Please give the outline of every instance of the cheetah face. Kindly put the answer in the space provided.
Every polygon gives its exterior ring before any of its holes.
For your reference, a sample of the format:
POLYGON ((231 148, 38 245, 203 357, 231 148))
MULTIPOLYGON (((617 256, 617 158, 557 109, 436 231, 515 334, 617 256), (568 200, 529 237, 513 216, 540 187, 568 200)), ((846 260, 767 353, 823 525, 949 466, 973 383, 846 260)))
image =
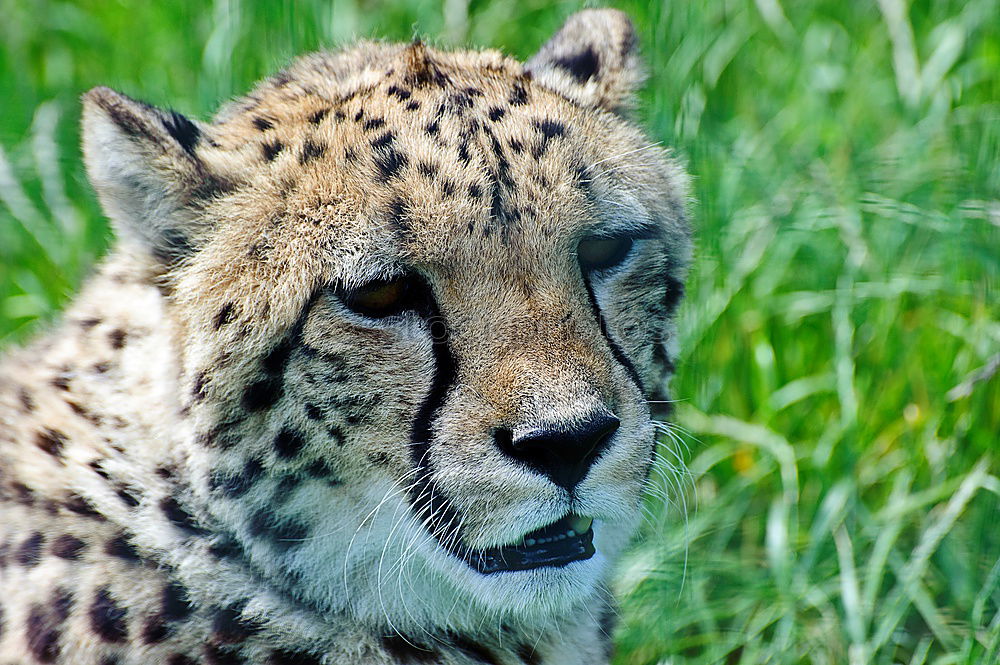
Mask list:
POLYGON ((495 53, 443 53, 422 46, 367 45, 355 51, 305 57, 203 126, 140 104, 102 88, 86 97, 85 145, 92 178, 127 250, 144 256, 174 324, 189 428, 178 445, 193 482, 188 501, 217 532, 239 542, 242 560, 311 605, 404 621, 452 621, 472 606, 507 616, 557 611, 593 596, 638 522, 640 498, 652 460, 655 436, 646 397, 660 392, 673 340, 671 321, 688 255, 684 175, 622 113, 638 80, 633 27, 618 11, 578 13, 526 66, 495 53))

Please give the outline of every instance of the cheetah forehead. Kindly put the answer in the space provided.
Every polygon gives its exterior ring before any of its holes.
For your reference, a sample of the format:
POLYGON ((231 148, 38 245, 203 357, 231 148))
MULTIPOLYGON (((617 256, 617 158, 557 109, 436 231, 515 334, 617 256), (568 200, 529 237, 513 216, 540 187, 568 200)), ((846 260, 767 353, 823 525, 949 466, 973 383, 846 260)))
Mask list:
POLYGON ((274 219, 289 225, 292 243, 329 244, 330 233, 337 237, 337 252, 365 243, 381 252, 433 260, 454 251, 528 244, 535 238, 574 232, 598 218, 631 226, 671 215, 682 203, 684 186, 668 182, 672 169, 661 151, 648 143, 642 133, 617 114, 587 106, 538 82, 522 64, 495 51, 448 53, 415 42, 408 45, 364 44, 346 52, 306 55, 221 112, 197 149, 199 157, 228 180, 246 183, 230 196, 217 199, 213 210, 229 225, 255 217, 247 238, 276 233, 274 219))

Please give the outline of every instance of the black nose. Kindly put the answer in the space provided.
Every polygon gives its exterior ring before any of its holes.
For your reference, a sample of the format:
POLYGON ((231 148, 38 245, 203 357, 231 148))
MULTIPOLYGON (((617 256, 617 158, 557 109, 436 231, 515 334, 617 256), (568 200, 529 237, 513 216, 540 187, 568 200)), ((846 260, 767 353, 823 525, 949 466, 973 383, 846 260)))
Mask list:
POLYGON ((604 448, 605 443, 620 425, 619 419, 608 413, 595 413, 582 422, 561 426, 557 425, 534 429, 516 437, 507 429, 498 429, 495 434, 497 443, 501 450, 509 456, 524 463, 537 472, 547 476, 556 484, 571 491, 587 473, 590 467, 604 448))

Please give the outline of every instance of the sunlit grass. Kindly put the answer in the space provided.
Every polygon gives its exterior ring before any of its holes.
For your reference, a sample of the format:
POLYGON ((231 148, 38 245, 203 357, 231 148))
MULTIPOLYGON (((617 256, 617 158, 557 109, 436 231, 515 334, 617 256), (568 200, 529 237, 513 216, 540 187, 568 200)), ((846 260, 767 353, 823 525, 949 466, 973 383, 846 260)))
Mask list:
MULTIPOLYGON (((651 497, 648 534, 627 559, 616 584, 621 600, 618 664, 695 663, 1000 663, 1000 491, 996 445, 1000 423, 1000 10, 994 0, 852 3, 731 0, 709 3, 619 3, 639 25, 651 75, 640 113, 655 139, 675 147, 695 177, 697 256, 681 318, 683 355, 674 387, 680 443, 665 437, 664 458, 687 461, 688 473, 665 483, 673 504, 651 497)), ((110 84, 132 95, 202 117, 300 51, 368 35, 402 40, 418 34, 449 44, 476 43, 528 56, 576 5, 493 1, 404 2, 168 3, 84 0, 74 3, 0 0, 0 96, 0 340, 23 340, 67 300, 108 243, 107 229, 82 175, 77 146, 78 95, 93 85, 110 84)))

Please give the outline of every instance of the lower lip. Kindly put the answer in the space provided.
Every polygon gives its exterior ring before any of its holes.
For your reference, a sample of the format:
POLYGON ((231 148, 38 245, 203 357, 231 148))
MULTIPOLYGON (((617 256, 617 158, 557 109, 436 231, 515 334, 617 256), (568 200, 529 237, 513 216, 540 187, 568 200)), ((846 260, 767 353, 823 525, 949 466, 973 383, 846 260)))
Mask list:
MULTIPOLYGON (((535 541, 532 545, 522 544, 481 551, 465 551, 463 557, 470 566, 482 574, 531 570, 544 567, 561 567, 573 562, 589 559, 596 553, 593 544, 593 529, 588 527, 585 532, 542 543, 538 542, 539 538, 533 538, 534 534, 529 534, 525 541, 535 541)), ((547 527, 538 531, 543 532, 550 528, 547 527)))

